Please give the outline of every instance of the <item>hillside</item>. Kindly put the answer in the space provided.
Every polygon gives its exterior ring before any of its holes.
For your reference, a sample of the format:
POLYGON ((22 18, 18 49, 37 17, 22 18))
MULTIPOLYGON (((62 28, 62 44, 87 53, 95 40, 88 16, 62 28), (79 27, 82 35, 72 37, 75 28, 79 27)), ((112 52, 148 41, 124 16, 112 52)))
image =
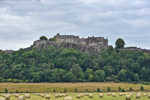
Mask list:
POLYGON ((108 82, 112 81, 117 82, 129 82, 150 81, 150 56, 149 54, 137 51, 133 51, 121 50, 110 47, 99 54, 91 54, 88 52, 83 52, 76 50, 72 48, 67 49, 63 48, 57 48, 57 49, 53 46, 48 46, 46 47, 41 49, 40 51, 36 48, 29 50, 20 49, 9 54, 2 51, 0 53, 0 82, 108 82))

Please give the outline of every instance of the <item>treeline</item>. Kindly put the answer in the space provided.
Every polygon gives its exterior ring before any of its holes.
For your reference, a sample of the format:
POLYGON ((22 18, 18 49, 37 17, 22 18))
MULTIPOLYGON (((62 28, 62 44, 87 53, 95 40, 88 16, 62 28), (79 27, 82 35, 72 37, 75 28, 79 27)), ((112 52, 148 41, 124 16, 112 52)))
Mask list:
POLYGON ((0 52, 0 82, 107 82, 105 81, 110 82, 110 81, 117 82, 138 82, 142 81, 146 82, 150 81, 150 55, 142 52, 136 52, 121 50, 111 47, 97 55, 98 54, 90 54, 87 52, 83 52, 72 49, 74 48, 67 49, 63 48, 57 49, 56 48, 52 46, 47 46, 49 47, 43 48, 40 52, 39 50, 35 48, 31 50, 26 51, 22 49, 15 51, 10 54, 8 54, 4 52, 0 52))

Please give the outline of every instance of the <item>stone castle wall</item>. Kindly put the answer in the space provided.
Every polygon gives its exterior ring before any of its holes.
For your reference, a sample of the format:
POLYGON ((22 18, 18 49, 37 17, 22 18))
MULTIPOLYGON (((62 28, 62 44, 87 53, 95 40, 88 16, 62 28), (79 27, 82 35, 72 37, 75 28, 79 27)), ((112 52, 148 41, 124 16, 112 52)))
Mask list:
POLYGON ((59 32, 56 36, 56 41, 59 42, 71 43, 83 45, 87 45, 86 46, 95 48, 97 51, 104 50, 108 48, 108 39, 104 39, 104 37, 96 37, 92 36, 94 37, 83 38, 79 38, 79 36, 69 35, 60 35, 59 32))
POLYGON ((95 53, 97 54, 101 52, 99 51, 102 51, 108 48, 108 39, 104 39, 104 37, 94 37, 82 38, 82 39, 78 37, 80 36, 68 35, 61 35, 57 34, 56 37, 56 41, 40 40, 35 41, 33 45, 32 44, 31 48, 38 48, 40 50, 43 48, 48 46, 51 45, 57 48, 63 47, 66 48, 73 48, 80 51, 85 52, 95 53))
POLYGON ((123 50, 135 51, 139 51, 144 52, 150 54, 150 50, 146 49, 142 49, 137 47, 124 47, 126 48, 122 49, 123 50))

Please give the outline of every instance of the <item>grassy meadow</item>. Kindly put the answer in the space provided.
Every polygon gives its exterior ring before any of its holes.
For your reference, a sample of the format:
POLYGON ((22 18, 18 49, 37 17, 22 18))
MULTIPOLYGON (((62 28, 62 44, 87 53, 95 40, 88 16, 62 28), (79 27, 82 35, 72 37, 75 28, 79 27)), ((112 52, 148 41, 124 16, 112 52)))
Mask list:
POLYGON ((140 89, 141 85, 144 86, 144 90, 149 91, 150 91, 150 85, 134 84, 130 83, 0 83, 0 92, 5 92, 5 88, 9 89, 8 90, 8 92, 15 92, 17 90, 20 92, 53 92, 54 89, 56 93, 57 92, 64 92, 64 88, 65 90, 66 88, 67 92, 75 92, 75 88, 76 90, 77 88, 78 92, 87 92, 86 90, 88 90, 88 92, 96 92, 97 91, 97 87, 98 89, 99 87, 101 92, 105 92, 107 91, 107 87, 110 87, 111 89, 111 91, 118 91, 118 87, 124 88, 126 92, 127 91, 128 92, 130 87, 132 87, 133 91, 140 91, 140 89))

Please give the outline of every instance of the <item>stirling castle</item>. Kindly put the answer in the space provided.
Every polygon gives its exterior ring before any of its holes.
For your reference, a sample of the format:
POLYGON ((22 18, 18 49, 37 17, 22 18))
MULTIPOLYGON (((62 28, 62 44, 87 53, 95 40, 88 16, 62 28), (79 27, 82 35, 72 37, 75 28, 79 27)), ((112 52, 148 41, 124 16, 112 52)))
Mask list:
MULTIPOLYGON (((95 53, 98 54, 102 51, 103 51, 110 47, 109 45, 108 47, 108 39, 107 39, 103 37, 94 37, 94 36, 86 38, 80 38, 79 36, 69 35, 60 35, 59 33, 55 36, 54 40, 40 40, 34 41, 33 45, 30 46, 30 47, 23 49, 26 50, 30 50, 34 48, 38 48, 38 50, 42 50, 41 49, 46 47, 49 46, 53 46, 57 49, 62 47, 67 49, 71 48, 75 48, 73 49, 78 50, 84 52, 89 52, 91 54, 95 53)), ((144 52, 150 54, 150 50, 146 49, 142 49, 137 47, 131 46, 130 47, 126 47, 119 50, 137 51, 144 52)), ((4 52, 8 53, 12 53, 14 51, 12 50, 5 50, 4 52)), ((0 51, 4 51, 2 50, 0 50, 0 51)))
POLYGON ((92 55, 92 53, 96 53, 97 54, 101 52, 99 51, 102 51, 108 48, 108 39, 106 39, 103 37, 95 37, 81 38, 79 36, 69 35, 60 35, 59 32, 56 36, 56 40, 54 41, 43 40, 39 40, 35 41, 33 45, 32 44, 31 49, 34 48, 38 48, 40 50, 43 48, 48 46, 51 45, 57 48, 63 47, 66 48, 73 48, 80 51, 85 52, 90 52, 92 55))

